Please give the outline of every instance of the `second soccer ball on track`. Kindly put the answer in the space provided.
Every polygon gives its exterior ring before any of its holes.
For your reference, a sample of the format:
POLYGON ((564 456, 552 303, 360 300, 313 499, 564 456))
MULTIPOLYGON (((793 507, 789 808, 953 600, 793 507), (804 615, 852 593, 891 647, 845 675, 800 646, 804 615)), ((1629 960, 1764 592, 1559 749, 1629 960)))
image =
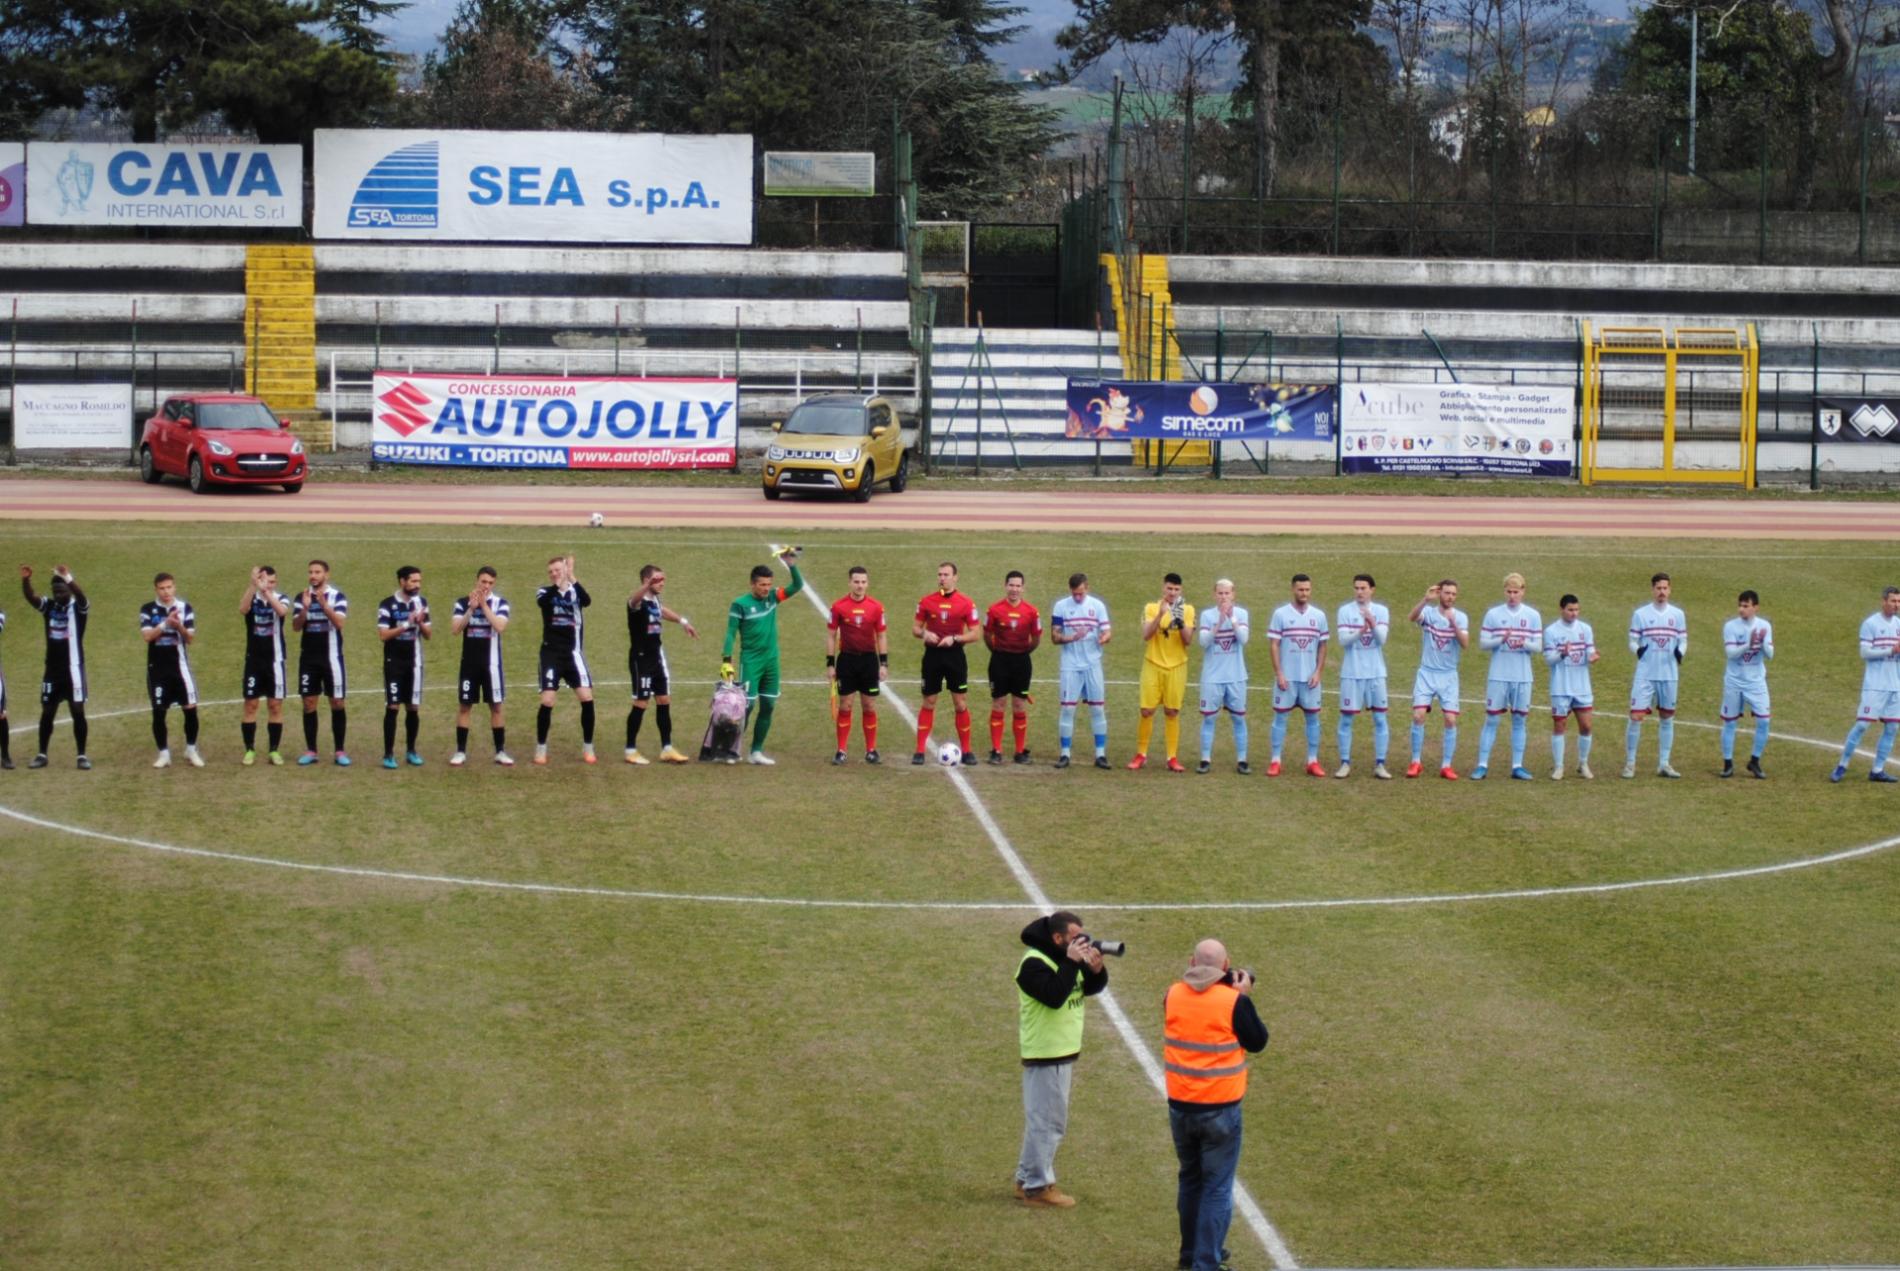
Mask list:
POLYGON ((963 753, 959 745, 953 742, 946 742, 938 748, 937 757, 940 764, 947 767, 954 767, 961 763, 963 753))

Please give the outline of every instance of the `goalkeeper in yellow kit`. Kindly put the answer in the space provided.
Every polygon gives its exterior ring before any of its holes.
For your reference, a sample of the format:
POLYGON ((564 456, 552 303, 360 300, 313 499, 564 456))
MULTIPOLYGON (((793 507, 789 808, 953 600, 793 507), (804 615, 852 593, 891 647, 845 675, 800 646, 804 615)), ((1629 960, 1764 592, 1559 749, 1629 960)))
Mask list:
POLYGON ((1166 573, 1161 598, 1144 606, 1141 630, 1144 652, 1140 683, 1140 715, 1137 738, 1137 753, 1127 766, 1134 771, 1145 766, 1157 708, 1163 713, 1168 771, 1185 772, 1179 759, 1180 711, 1186 694, 1188 649, 1197 622, 1194 607, 1183 600, 1183 582, 1179 574, 1166 573))

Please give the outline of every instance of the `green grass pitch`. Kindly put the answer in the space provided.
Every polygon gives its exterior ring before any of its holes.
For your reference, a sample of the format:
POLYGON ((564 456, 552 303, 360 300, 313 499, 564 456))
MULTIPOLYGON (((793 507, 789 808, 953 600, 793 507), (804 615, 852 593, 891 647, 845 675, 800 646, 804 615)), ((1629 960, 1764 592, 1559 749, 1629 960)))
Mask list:
MULTIPOLYGON (((1174 1263, 1173 1163, 1161 1101, 1095 1007, 1058 1172, 1077 1209, 1030 1213, 1007 1195, 1021 1129, 1011 978, 1030 906, 950 779, 906 765, 911 733, 884 708, 885 768, 831 767, 819 614, 801 599, 781 611, 789 684, 772 740, 779 767, 629 768, 618 762, 626 699, 622 601, 645 560, 667 566, 670 602, 703 628, 697 645, 667 628, 681 744, 697 746, 727 605, 765 545, 738 532, 8 525, 0 536, 15 772, 0 773, 0 806, 26 816, 159 844, 392 873, 789 901, 989 902, 993 908, 834 907, 514 891, 169 854, 0 819, 0 1261, 10 1266, 1156 1267, 1174 1263), (352 769, 238 767, 239 598, 249 565, 267 559, 293 584, 310 555, 326 556, 351 599, 352 769), (583 768, 571 695, 557 708, 553 767, 494 769, 479 714, 470 768, 453 772, 450 602, 489 561, 520 616, 508 640, 510 749, 532 752, 535 589, 547 555, 570 548, 593 594, 602 764, 583 768), (48 770, 28 773, 41 637, 11 575, 14 561, 70 562, 92 594, 93 773, 77 774, 63 725, 48 770), (155 569, 172 570, 199 613, 207 769, 153 772, 136 617, 155 569), (420 770, 382 771, 373 610, 403 563, 420 565, 437 618, 420 770)), ((1254 1068, 1241 1177, 1306 1265, 1865 1263, 1900 1261, 1900 851, 1741 879, 1619 892, 1392 906, 1179 909, 1118 906, 1369 899, 1634 881, 1774 864, 1892 838, 1900 805, 1886 788, 1824 780, 1857 701, 1856 629, 1890 578, 1891 548, 1866 545, 1213 538, 1144 534, 913 536, 867 530, 807 536, 804 566, 827 600, 860 562, 895 618, 892 687, 914 706, 918 652, 905 619, 947 555, 983 607, 1017 566, 1045 614, 1071 569, 1087 569, 1119 626, 1109 657, 1112 756, 1133 749, 1140 607, 1174 568, 1199 606, 1219 573, 1234 576, 1259 632, 1300 568, 1330 617, 1357 569, 1371 570, 1397 620, 1430 580, 1456 575, 1475 622, 1517 568, 1548 621, 1560 591, 1578 591, 1602 644, 1597 782, 1548 782, 1547 716, 1532 716, 1532 783, 1442 781, 1367 780, 1368 723, 1353 781, 1234 776, 1224 721, 1212 776, 1055 770, 1054 650, 1040 652, 1032 768, 976 769, 972 788, 1044 889, 1130 948, 1111 983, 1149 1048, 1159 1051, 1158 1001, 1197 937, 1219 935, 1255 971, 1273 1043, 1254 1068), (1653 724, 1633 783, 1620 781, 1626 621, 1656 568, 1670 569, 1691 625, 1673 784, 1653 778, 1653 724), (1758 589, 1777 634, 1770 781, 1717 781, 1718 630, 1743 586, 1758 589)), ((1407 702, 1418 641, 1395 622, 1391 697, 1407 702)), ((1266 648, 1256 637, 1253 756, 1267 756, 1266 648)), ((1469 769, 1483 712, 1466 708, 1459 767, 1469 769)), ((1263 1268, 1268 1256, 1237 1223, 1238 1266, 1263 1268)), ((1482 694, 1483 658, 1472 652, 1463 690, 1482 694)), ((1393 710, 1393 754, 1403 760, 1407 716, 1393 710)), ((1323 751, 1334 763, 1330 674, 1323 751)))

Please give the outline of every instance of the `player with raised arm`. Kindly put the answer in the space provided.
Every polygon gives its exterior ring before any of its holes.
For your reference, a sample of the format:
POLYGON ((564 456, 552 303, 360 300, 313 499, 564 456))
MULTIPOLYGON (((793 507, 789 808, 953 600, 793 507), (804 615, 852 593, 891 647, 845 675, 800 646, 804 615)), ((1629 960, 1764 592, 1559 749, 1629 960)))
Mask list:
POLYGON ((1421 655, 1413 692, 1413 719, 1410 731, 1411 757, 1405 776, 1413 779, 1421 775, 1426 720, 1435 700, 1444 718, 1440 777, 1447 780, 1458 780, 1455 763, 1460 707, 1460 659, 1469 642, 1468 615, 1455 607, 1459 589, 1455 580, 1445 579, 1429 588, 1407 617, 1421 629, 1421 655))
POLYGON ((246 625, 246 646, 243 679, 241 734, 244 747, 242 765, 251 766, 256 762, 256 737, 259 700, 267 702, 269 763, 282 766, 283 705, 288 692, 287 659, 285 626, 291 611, 291 601, 277 590, 277 572, 270 565, 260 565, 251 570, 250 581, 240 601, 239 611, 246 625))
POLYGON ((42 596, 32 587, 33 568, 24 564, 19 567, 22 588, 27 604, 42 615, 45 628, 45 660, 42 684, 37 754, 28 767, 43 768, 48 764, 47 752, 59 704, 66 703, 72 726, 79 770, 91 770, 92 764, 87 752, 88 726, 85 710, 88 688, 84 654, 84 637, 89 615, 89 602, 68 567, 55 564, 50 596, 42 596))
POLYGON ((1241 776, 1250 774, 1247 714, 1248 678, 1244 649, 1250 638, 1249 612, 1235 603, 1235 586, 1231 579, 1221 578, 1214 584, 1214 605, 1200 612, 1196 639, 1204 653, 1200 685, 1201 741, 1197 774, 1209 774, 1218 715, 1224 709, 1229 713, 1236 755, 1236 770, 1241 776))
POLYGON ((913 621, 913 636, 924 642, 921 704, 917 714, 917 734, 913 765, 923 764, 938 697, 946 686, 953 697, 955 728, 964 766, 973 766, 978 762, 971 747, 971 719, 967 702, 968 679, 966 646, 982 636, 982 627, 973 600, 957 590, 958 571, 954 564, 945 560, 938 568, 937 589, 920 600, 913 621))
POLYGON ((1326 776, 1320 760, 1320 717, 1323 674, 1329 647, 1327 618, 1319 607, 1311 603, 1312 582, 1306 573, 1296 573, 1291 580, 1292 601, 1277 608, 1269 621, 1269 648, 1275 672, 1274 709, 1268 777, 1277 777, 1281 772, 1288 713, 1297 708, 1303 712, 1308 757, 1305 771, 1312 777, 1326 776))
POLYGON ((1187 652, 1196 624, 1195 608, 1184 601, 1182 576, 1171 572, 1164 575, 1162 596, 1144 607, 1141 629, 1144 653, 1140 685, 1140 709, 1136 752, 1127 767, 1137 771, 1145 765, 1157 708, 1164 713, 1164 739, 1167 753, 1166 768, 1171 772, 1185 772, 1178 758, 1180 709, 1185 699, 1187 672, 1187 652))
POLYGON ((780 691, 780 652, 776 617, 779 604, 802 591, 805 583, 796 563, 797 547, 780 548, 776 557, 786 564, 790 573, 789 586, 775 587, 773 569, 768 565, 755 566, 750 573, 750 590, 736 598, 731 605, 722 653, 721 677, 728 680, 738 679, 748 692, 748 714, 757 709, 749 756, 751 764, 769 766, 776 762, 763 752, 780 691), (737 669, 732 662, 736 643, 740 658, 737 669))
POLYGON ((1633 610, 1629 632, 1629 649, 1637 657, 1631 693, 1629 722, 1626 727, 1624 779, 1633 779, 1642 723, 1652 708, 1658 713, 1658 776, 1674 780, 1681 774, 1670 765, 1679 679, 1679 665, 1687 650, 1686 618, 1681 609, 1670 603, 1671 579, 1667 573, 1659 572, 1652 576, 1652 601, 1633 610))
POLYGON ((992 707, 990 719, 991 764, 1001 764, 1005 704, 1011 707, 1015 764, 1029 764, 1031 759, 1027 744, 1028 716, 1033 675, 1031 653, 1040 645, 1043 631, 1039 610, 1024 598, 1025 578, 1021 571, 1012 569, 1006 574, 1003 598, 988 608, 983 629, 983 639, 991 654, 988 670, 992 707))
POLYGON ((1565 763, 1565 734, 1567 720, 1574 715, 1578 728, 1578 776, 1586 781, 1594 778, 1588 761, 1592 744, 1593 690, 1590 667, 1600 656, 1591 626, 1580 619, 1580 601, 1571 593, 1560 597, 1560 618, 1545 629, 1542 644, 1543 656, 1550 668, 1550 696, 1553 725, 1551 744, 1553 767, 1552 780, 1562 780, 1565 763))
POLYGON ((422 576, 420 568, 407 564, 396 571, 397 590, 382 601, 378 608, 377 633, 382 646, 386 709, 383 726, 385 749, 381 765, 386 769, 398 768, 395 749, 398 710, 405 712, 406 762, 415 767, 424 763, 417 749, 424 678, 424 661, 421 642, 432 638, 432 619, 426 598, 421 594, 422 576))
POLYGON ((1087 575, 1078 571, 1068 578, 1069 593, 1051 605, 1052 642, 1061 648, 1059 663, 1059 756, 1054 766, 1059 769, 1070 767, 1074 718, 1078 704, 1085 702, 1089 705, 1093 734, 1096 768, 1107 770, 1107 721, 1101 649, 1113 636, 1106 604, 1090 594, 1087 575))
POLYGON ((670 707, 670 674, 662 643, 663 624, 668 621, 677 622, 690 638, 697 639, 698 632, 689 619, 666 606, 661 599, 667 576, 661 567, 649 563, 640 570, 640 586, 629 596, 627 618, 630 639, 629 660, 632 701, 626 724, 625 763, 642 766, 649 763, 637 748, 639 734, 649 703, 653 704, 661 748, 659 756, 662 763, 683 764, 691 762, 687 756, 673 746, 670 707))
POLYGON ((1770 731, 1770 703, 1765 664, 1774 657, 1772 624, 1759 616, 1759 595, 1752 589, 1739 593, 1737 616, 1724 623, 1723 631, 1725 662, 1721 716, 1722 777, 1732 779, 1734 744, 1742 709, 1745 704, 1755 721, 1752 748, 1746 769, 1755 779, 1766 779, 1760 763, 1770 731))
POLYGON ((154 577, 155 598, 140 607, 140 632, 147 649, 147 688, 152 710, 152 726, 157 753, 153 768, 171 767, 167 717, 170 707, 177 705, 183 714, 187 761, 193 768, 205 767, 197 746, 199 728, 197 687, 189 665, 188 647, 195 639, 195 612, 190 604, 177 596, 175 577, 163 571, 154 577))
POLYGON ((833 765, 843 764, 847 760, 853 697, 861 706, 866 763, 880 763, 877 741, 878 720, 875 705, 888 674, 888 637, 885 607, 868 593, 868 569, 856 564, 848 571, 848 592, 831 606, 827 621, 826 646, 827 675, 834 685, 836 744, 833 765))
POLYGON ((498 576, 494 566, 480 566, 471 592, 455 601, 452 611, 452 632, 462 637, 458 679, 458 706, 455 750, 449 761, 451 767, 465 766, 472 708, 479 702, 488 703, 495 764, 510 768, 515 762, 505 749, 506 733, 504 713, 505 683, 502 655, 502 635, 512 619, 509 602, 495 591, 498 576))
POLYGON ((1390 634, 1389 608, 1375 600, 1376 584, 1370 573, 1358 573, 1353 580, 1354 598, 1339 607, 1334 624, 1341 649, 1337 743, 1341 762, 1333 776, 1343 779, 1350 776, 1353 735, 1357 713, 1372 713, 1375 767, 1372 773, 1377 780, 1389 780, 1391 776, 1386 764, 1389 744, 1387 677, 1384 649, 1390 634))
POLYGON ((1880 609, 1862 623, 1859 634, 1859 655, 1863 664, 1863 682, 1857 718, 1848 735, 1838 762, 1829 780, 1839 783, 1848 773, 1850 761, 1867 729, 1875 722, 1883 724, 1869 779, 1877 783, 1893 783, 1898 779, 1884 770, 1900 727, 1900 587, 1886 586, 1882 592, 1880 609))
POLYGON ((540 695, 533 764, 544 767, 548 762, 548 736, 559 689, 564 683, 572 688, 580 705, 583 744, 582 761, 590 765, 597 762, 593 739, 596 715, 591 675, 584 649, 584 610, 591 605, 591 596, 574 575, 574 557, 570 554, 550 558, 547 564, 549 584, 537 590, 536 601, 544 624, 539 654, 540 695))
POLYGON ((304 767, 317 763, 318 699, 329 698, 335 765, 348 767, 351 762, 346 750, 347 718, 347 689, 342 634, 348 613, 347 596, 329 581, 329 564, 321 559, 309 562, 307 588, 297 596, 292 612, 292 628, 302 633, 298 674, 306 749, 297 762, 304 767))
POLYGON ((1485 615, 1480 629, 1480 647, 1491 654, 1486 690, 1486 721, 1481 731, 1477 762, 1470 776, 1475 780, 1485 779, 1501 716, 1508 712, 1511 717, 1511 779, 1533 781, 1533 775, 1524 765, 1528 716, 1532 697, 1534 657, 1541 651, 1543 625, 1540 613, 1524 603, 1525 578, 1514 571, 1503 579, 1505 602, 1491 608, 1485 615))

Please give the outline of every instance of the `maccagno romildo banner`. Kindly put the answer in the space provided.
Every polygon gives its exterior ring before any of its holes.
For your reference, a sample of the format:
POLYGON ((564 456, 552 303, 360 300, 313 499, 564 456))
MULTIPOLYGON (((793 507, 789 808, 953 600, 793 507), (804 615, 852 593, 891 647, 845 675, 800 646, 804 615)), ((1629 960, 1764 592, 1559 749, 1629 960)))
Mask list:
POLYGON ((1340 394, 1341 466, 1348 473, 1483 474, 1521 476, 1571 476, 1574 470, 1576 413, 1573 387, 1536 385, 1356 383, 1343 386, 1340 394))
POLYGON ((735 461, 738 423, 738 385, 736 379, 512 376, 379 372, 374 376, 372 458, 389 463, 502 468, 665 469, 731 467, 735 461))
POLYGON ((1333 386, 1224 382, 1147 382, 1071 380, 1067 383, 1067 437, 1103 440, 1134 438, 1210 441, 1275 439, 1332 442, 1336 420, 1333 386))

